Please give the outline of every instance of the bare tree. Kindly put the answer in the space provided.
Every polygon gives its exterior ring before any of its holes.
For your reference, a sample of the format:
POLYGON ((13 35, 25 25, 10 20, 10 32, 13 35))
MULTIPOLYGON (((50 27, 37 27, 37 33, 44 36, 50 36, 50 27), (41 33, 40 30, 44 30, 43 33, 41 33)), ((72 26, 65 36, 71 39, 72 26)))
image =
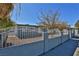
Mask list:
POLYGON ((56 25, 59 21, 59 12, 58 11, 52 12, 54 11, 50 12, 46 13, 48 12, 43 12, 43 11, 39 14, 42 15, 37 18, 41 21, 37 24, 40 26, 44 29, 48 29, 52 31, 53 32, 56 27, 57 29, 57 25, 56 25))
MULTIPOLYGON (((65 22, 61 22, 57 24, 57 28, 60 30, 61 36, 61 42, 62 44, 63 36, 63 30, 66 29, 68 30, 69 27, 67 23, 65 22)), ((69 33, 68 32, 68 34, 69 34, 69 33)), ((68 35, 68 37, 69 37, 69 36, 68 35)))
POLYGON ((59 29, 61 33, 61 41, 62 43, 63 30, 68 28, 68 25, 65 21, 63 22, 59 20, 59 15, 60 15, 58 11, 54 11, 56 12, 46 13, 47 12, 43 13, 45 12, 41 12, 41 17, 37 18, 41 21, 37 24, 43 27, 41 28, 53 30, 54 32, 54 29, 59 29))

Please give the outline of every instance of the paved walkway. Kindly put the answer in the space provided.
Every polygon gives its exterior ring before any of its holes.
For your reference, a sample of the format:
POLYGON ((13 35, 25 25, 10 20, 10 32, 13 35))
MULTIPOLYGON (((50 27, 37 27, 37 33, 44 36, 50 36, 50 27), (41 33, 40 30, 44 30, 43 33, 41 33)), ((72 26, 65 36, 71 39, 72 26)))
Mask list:
MULTIPOLYGON (((43 45, 42 41, 34 43, 18 46, 10 48, 6 48, 0 49, 0 55, 5 56, 28 56, 33 55, 31 56, 35 55, 43 53, 42 52, 43 45)), ((57 47, 54 49, 52 49, 45 54, 47 56, 69 56, 73 55, 75 50, 77 46, 77 42, 73 40, 69 40, 67 41, 61 45, 57 47)))
POLYGON ((54 49, 52 49, 45 54, 42 55, 49 56, 72 56, 74 53, 76 49, 77 45, 77 41, 71 40, 66 41, 64 44, 63 44, 59 46, 54 49))

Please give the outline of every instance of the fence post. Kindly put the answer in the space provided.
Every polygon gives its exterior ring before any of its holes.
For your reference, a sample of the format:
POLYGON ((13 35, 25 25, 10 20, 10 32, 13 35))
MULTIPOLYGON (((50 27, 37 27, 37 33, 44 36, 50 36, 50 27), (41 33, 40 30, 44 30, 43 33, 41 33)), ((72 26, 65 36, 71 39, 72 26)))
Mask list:
POLYGON ((63 36, 63 31, 61 31, 61 45, 63 42, 63 38, 64 34, 63 36))
POLYGON ((3 41, 4 37, 3 39, 3 33, 1 33, 1 44, 2 42, 1 46, 3 49, 3 41))
POLYGON ((2 47, 2 33, 0 33, 0 47, 2 47))
POLYGON ((6 32, 2 32, 1 35, 1 42, 2 46, 0 47, 4 48, 6 46, 7 34, 6 32))
POLYGON ((72 36, 71 32, 71 29, 69 29, 68 32, 69 39, 71 39, 71 34, 72 36))
POLYGON ((68 31, 69 38, 70 40, 73 36, 73 32, 72 34, 73 29, 71 27, 68 31))
POLYGON ((45 50, 46 46, 44 45, 46 45, 46 41, 48 38, 48 33, 46 29, 45 28, 42 32, 43 42, 44 46, 43 50, 43 54, 45 54, 45 50))

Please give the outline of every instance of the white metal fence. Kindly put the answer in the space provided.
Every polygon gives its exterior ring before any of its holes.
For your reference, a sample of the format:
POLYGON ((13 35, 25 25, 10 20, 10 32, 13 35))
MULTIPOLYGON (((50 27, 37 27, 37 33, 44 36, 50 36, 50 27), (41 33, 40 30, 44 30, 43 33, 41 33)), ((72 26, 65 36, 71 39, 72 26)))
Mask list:
POLYGON ((27 52, 25 53, 26 52, 23 53, 22 51, 21 54, 26 55, 39 55, 48 51, 53 48, 54 48, 59 45, 63 43, 68 40, 69 40, 69 38, 68 31, 64 32, 63 33, 62 37, 59 31, 57 33, 57 29, 56 32, 52 33, 52 32, 48 30, 45 30, 41 31, 43 30, 39 31, 31 31, 24 29, 10 29, 7 31, 1 32, 0 35, 0 46, 1 48, 0 49, 3 48, 3 53, 8 53, 6 52, 13 53, 8 55, 10 55, 14 54, 14 55, 18 54, 19 55, 18 53, 20 53, 19 51, 25 50, 27 52))
POLYGON ((59 32, 57 32, 57 30, 56 30, 56 33, 53 33, 51 31, 48 31, 46 30, 46 31, 42 31, 42 30, 39 31, 38 29, 37 31, 28 30, 23 28, 23 29, 15 29, 15 28, 14 29, 13 28, 8 30, 8 31, 2 32, 0 33, 0 45, 1 45, 1 47, 8 47, 8 46, 12 45, 12 46, 15 45, 15 46, 22 45, 22 44, 30 44, 30 43, 34 43, 34 42, 40 42, 40 41, 44 41, 44 44, 45 46, 49 46, 49 45, 51 46, 50 44, 52 43, 55 43, 53 45, 55 45, 55 46, 59 44, 59 41, 61 43, 67 40, 69 37, 68 37, 68 33, 66 32, 63 33, 64 35, 62 36, 62 39, 61 36, 59 32), (66 36, 67 39, 64 38, 64 36, 66 36), (46 45, 45 42, 49 42, 46 45), (57 39, 54 39, 54 38, 57 38, 57 39), (64 33, 66 33, 65 35, 64 33), (57 37, 59 37, 58 39, 57 37), (53 40, 51 41, 51 40, 53 40), (56 40, 58 40, 56 41, 56 40), (61 40, 63 40, 61 41, 61 40), (50 42, 51 42, 51 43, 50 42))

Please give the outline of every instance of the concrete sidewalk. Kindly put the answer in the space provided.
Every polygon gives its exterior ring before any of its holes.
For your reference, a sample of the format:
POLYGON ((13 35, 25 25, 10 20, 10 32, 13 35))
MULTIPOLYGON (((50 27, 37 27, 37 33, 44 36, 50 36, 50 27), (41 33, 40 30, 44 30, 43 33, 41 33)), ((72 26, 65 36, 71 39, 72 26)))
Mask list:
POLYGON ((54 49, 52 49, 46 53, 42 55, 47 56, 72 56, 74 53, 77 47, 77 41, 71 40, 66 41, 64 44, 63 44, 59 46, 54 49))
POLYGON ((0 48, 0 56, 36 56, 42 54, 44 52, 44 49, 45 49, 46 51, 48 51, 45 55, 47 55, 47 56, 52 56, 53 54, 54 56, 59 56, 60 55, 60 56, 63 56, 63 55, 66 56, 66 55, 69 56, 69 55, 73 55, 74 51, 75 51, 77 45, 77 42, 73 40, 67 40, 67 38, 66 38, 67 36, 62 37, 64 38, 65 42, 62 45, 59 45, 62 42, 58 40, 61 40, 61 38, 59 37, 58 38, 50 39, 50 40, 46 40, 45 46, 46 46, 46 48, 44 48, 44 41, 42 40, 43 41, 33 42, 34 43, 24 44, 24 45, 20 45, 20 46, 8 47, 8 48, 0 48), (55 46, 56 48, 54 48, 55 46), (54 48, 53 50, 52 48, 54 48), (58 43, 59 42, 59 43, 58 43), (59 46, 58 46, 59 45, 59 46), (57 46, 57 47, 56 46, 57 46), (50 49, 51 49, 51 50, 50 49))

